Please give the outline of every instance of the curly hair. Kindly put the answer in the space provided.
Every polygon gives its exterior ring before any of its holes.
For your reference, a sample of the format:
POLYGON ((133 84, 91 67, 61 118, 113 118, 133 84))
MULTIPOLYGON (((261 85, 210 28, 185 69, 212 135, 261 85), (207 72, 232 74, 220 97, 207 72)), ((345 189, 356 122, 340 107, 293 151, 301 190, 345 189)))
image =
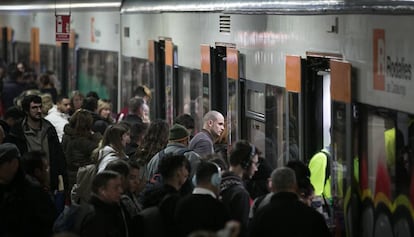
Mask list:
POLYGON ((161 150, 165 148, 168 142, 169 128, 168 124, 165 120, 157 119, 150 123, 150 125, 143 139, 141 144, 138 148, 136 154, 136 159, 140 160, 144 160, 145 163, 148 163, 151 158, 157 153, 161 150))

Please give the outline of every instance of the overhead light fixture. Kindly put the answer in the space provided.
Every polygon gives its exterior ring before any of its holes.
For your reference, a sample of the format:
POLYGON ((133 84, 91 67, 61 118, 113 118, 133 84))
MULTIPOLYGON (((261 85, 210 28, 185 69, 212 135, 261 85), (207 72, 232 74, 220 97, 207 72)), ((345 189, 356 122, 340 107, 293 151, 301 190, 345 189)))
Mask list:
POLYGON ((116 2, 95 2, 79 3, 63 4, 59 3, 55 4, 35 4, 13 5, 0 5, 0 11, 22 11, 41 10, 45 10, 66 9, 73 9, 94 8, 118 8, 122 5, 120 1, 116 2))

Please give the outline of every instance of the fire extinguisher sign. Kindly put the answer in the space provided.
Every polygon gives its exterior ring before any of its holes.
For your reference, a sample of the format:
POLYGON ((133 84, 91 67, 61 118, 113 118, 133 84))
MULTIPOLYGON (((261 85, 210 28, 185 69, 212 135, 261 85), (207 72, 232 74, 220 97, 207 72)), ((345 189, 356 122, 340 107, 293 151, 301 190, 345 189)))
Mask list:
POLYGON ((55 30, 56 34, 56 42, 64 42, 68 43, 70 40, 70 15, 56 15, 56 26, 55 30))

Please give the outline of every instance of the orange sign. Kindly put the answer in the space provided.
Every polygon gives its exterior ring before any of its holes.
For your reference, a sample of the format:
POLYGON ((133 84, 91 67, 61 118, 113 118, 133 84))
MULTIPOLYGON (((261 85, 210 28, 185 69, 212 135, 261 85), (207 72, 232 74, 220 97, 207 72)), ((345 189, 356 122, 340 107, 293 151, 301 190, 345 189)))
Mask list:
POLYGON ((55 28, 56 36, 56 41, 59 42, 66 42, 66 43, 70 41, 70 15, 56 15, 56 30, 55 28))

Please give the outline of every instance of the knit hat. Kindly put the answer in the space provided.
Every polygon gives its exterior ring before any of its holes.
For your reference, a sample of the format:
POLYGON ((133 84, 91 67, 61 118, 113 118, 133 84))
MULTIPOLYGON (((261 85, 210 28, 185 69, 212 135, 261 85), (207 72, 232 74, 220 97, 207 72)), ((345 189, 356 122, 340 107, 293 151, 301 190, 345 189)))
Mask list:
POLYGON ((20 153, 16 145, 11 143, 2 143, 4 144, 0 144, 0 162, 2 159, 6 159, 9 160, 15 158, 20 158, 20 153))
POLYGON ((189 137, 189 134, 187 130, 184 126, 177 124, 175 124, 170 128, 169 133, 169 140, 172 141, 177 141, 182 140, 185 138, 189 137))

